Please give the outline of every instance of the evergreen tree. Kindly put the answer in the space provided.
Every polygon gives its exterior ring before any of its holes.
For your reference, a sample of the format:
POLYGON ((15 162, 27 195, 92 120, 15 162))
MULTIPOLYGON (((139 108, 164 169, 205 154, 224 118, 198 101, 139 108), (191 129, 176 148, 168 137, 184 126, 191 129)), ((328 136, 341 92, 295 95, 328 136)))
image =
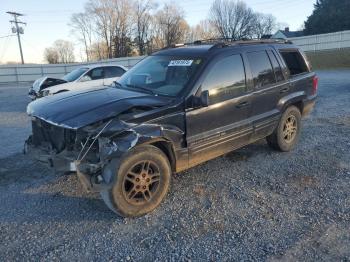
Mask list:
POLYGON ((305 21, 305 27, 304 34, 309 35, 327 33, 348 30, 350 30, 350 0, 317 0, 314 10, 311 16, 308 17, 307 21, 305 21))

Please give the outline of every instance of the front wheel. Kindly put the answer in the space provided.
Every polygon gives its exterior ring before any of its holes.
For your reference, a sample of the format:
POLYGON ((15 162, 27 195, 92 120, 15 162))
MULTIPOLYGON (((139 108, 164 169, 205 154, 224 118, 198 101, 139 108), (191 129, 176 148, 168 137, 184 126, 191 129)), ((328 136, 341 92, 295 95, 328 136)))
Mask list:
POLYGON ((116 172, 116 176, 113 182, 113 186, 110 190, 102 191, 101 194, 103 200, 110 209, 119 215, 125 217, 134 217, 141 216, 155 209, 162 201, 166 195, 170 184, 171 170, 169 162, 165 154, 159 149, 150 145, 141 146, 131 150, 123 159, 119 168, 116 172))
POLYGON ((298 108, 294 106, 289 106, 282 115, 282 116, 278 125, 274 132, 269 136, 267 137, 267 141, 270 146, 275 149, 285 152, 291 151, 297 143, 299 138, 301 127, 301 114, 298 108))

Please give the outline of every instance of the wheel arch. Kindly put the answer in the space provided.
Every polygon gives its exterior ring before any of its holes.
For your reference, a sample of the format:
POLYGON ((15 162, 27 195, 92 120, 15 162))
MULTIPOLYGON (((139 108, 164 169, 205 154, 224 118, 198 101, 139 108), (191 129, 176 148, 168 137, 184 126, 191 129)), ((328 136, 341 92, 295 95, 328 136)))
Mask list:
POLYGON ((167 157, 169 161, 171 169, 173 173, 176 172, 176 158, 173 146, 171 142, 164 139, 158 139, 155 141, 151 141, 149 144, 156 147, 162 151, 167 157))
POLYGON ((278 106, 281 112, 284 112, 288 107, 293 106, 297 107, 302 115, 304 108, 304 100, 306 97, 306 96, 305 92, 301 91, 303 92, 298 92, 290 94, 284 97, 279 100, 278 106))

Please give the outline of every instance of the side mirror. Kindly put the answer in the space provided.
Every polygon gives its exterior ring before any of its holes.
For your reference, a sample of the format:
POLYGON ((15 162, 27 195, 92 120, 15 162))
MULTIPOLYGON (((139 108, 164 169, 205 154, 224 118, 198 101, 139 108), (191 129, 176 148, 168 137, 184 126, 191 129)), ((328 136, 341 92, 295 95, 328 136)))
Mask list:
POLYGON ((193 108, 197 108, 208 107, 209 105, 209 91, 207 90, 201 92, 200 96, 197 96, 193 95, 189 101, 188 106, 188 107, 193 108))
POLYGON ((201 92, 200 98, 200 102, 202 107, 208 107, 209 105, 209 91, 207 90, 205 90, 201 92))

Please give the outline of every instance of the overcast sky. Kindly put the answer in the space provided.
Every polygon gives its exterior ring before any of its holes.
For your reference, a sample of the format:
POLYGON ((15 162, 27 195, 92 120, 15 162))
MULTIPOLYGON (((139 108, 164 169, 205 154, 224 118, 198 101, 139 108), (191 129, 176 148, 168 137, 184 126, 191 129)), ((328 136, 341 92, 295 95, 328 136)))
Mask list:
MULTIPOLYGON (((81 12, 86 0, 1 0, 0 9, 0 63, 4 63, 8 61, 20 61, 17 39, 16 37, 3 37, 11 34, 10 15, 6 14, 6 11, 15 11, 27 15, 22 17, 22 21, 27 22, 27 26, 24 28, 25 32, 22 36, 22 40, 24 57, 26 63, 43 63, 43 50, 52 44, 56 39, 64 39, 72 41, 76 44, 76 59, 80 61, 80 46, 72 34, 68 24, 72 13, 81 12)), ((289 24, 291 30, 295 30, 300 29, 306 19, 312 12, 315 0, 246 0, 247 5, 251 7, 257 12, 270 13, 276 17, 278 22, 289 24)), ((175 0, 178 5, 182 6, 186 13, 186 19, 191 26, 206 18, 211 4, 213 0, 175 0)), ((167 0, 159 0, 161 4, 167 0)))

